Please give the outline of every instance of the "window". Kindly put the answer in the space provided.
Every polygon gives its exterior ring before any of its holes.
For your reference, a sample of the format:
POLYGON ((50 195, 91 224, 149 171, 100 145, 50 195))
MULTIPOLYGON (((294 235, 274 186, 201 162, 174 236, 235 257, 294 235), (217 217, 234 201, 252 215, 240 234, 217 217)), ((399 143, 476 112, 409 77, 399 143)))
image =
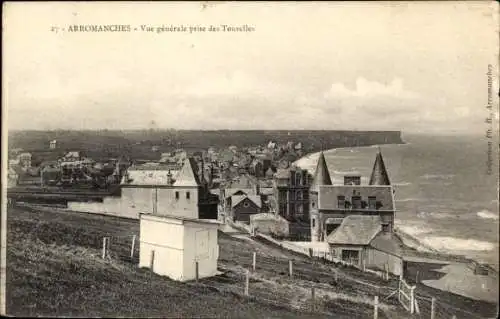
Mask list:
POLYGON ((352 199, 352 207, 353 209, 357 209, 361 208, 361 197, 359 196, 353 196, 352 199))
POLYGON ((376 197, 371 196, 369 197, 368 198, 368 208, 371 209, 376 209, 376 197))
POLYGON ((390 225, 388 224, 383 224, 382 227, 383 232, 389 232, 390 230, 390 225))
POLYGON ((297 173, 296 176, 296 185, 301 185, 302 181, 301 183, 302 177, 301 179, 301 174, 297 173))
POLYGON ((314 229, 315 225, 315 218, 313 218, 312 221, 312 226, 314 229))
POLYGON ((180 199, 179 198, 179 193, 177 190, 175 193, 176 200, 180 199))
POLYGON ((245 207, 249 207, 249 204, 246 200, 243 205, 245 207))
POLYGON ((298 200, 302 200, 303 198, 302 193, 301 191, 297 191, 296 194, 296 199, 298 200))
POLYGON ((345 196, 338 196, 338 208, 343 209, 346 207, 345 202, 345 196))
POLYGON ((315 202, 314 201, 310 202, 312 203, 312 208, 315 208, 315 202))
POLYGON ((186 199, 190 199, 190 192, 188 192, 190 191, 186 192, 186 199))

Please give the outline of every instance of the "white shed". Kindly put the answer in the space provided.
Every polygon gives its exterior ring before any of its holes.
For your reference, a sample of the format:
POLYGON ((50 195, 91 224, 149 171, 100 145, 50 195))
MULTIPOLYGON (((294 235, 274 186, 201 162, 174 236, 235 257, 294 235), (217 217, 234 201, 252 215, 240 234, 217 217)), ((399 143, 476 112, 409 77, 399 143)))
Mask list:
POLYGON ((197 219, 174 216, 162 216, 146 214, 140 214, 140 257, 139 266, 149 268, 157 274, 166 276, 179 281, 187 281, 196 279, 196 263, 198 263, 198 274, 199 278, 209 277, 217 274, 217 263, 219 254, 218 237, 218 228, 221 223, 216 220, 197 219))

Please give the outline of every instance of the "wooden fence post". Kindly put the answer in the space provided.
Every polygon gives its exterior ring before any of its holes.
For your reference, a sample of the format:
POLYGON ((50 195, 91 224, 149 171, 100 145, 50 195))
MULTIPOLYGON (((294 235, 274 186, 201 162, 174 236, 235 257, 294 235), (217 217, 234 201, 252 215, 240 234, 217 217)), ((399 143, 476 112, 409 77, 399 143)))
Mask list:
POLYGON ((386 280, 389 280, 389 267, 387 262, 385 265, 385 270, 386 280))
POLYGON ((154 266, 155 252, 153 249, 151 252, 150 267, 151 271, 154 271, 154 266))
POLYGON ((102 259, 105 259, 106 255, 106 250, 107 238, 105 237, 103 237, 102 255, 102 259))
POLYGON ((412 315, 415 311, 415 296, 414 291, 416 287, 417 286, 414 286, 410 288, 410 312, 412 315))
POLYGON ((256 252, 253 252, 253 272, 257 271, 256 270, 256 252))
POLYGON ((418 278, 419 272, 417 269, 416 275, 415 282, 418 283, 418 278))
POLYGON ((246 275, 245 290, 245 295, 248 296, 249 296, 249 271, 247 268, 246 275))
POLYGON ((195 263, 195 274, 196 282, 198 282, 199 278, 199 264, 197 260, 195 263))
POLYGON ((378 296, 374 296, 374 319, 377 319, 378 317, 378 296))
POLYGON ((316 310, 315 303, 315 287, 312 287, 311 290, 311 294, 312 310, 314 311, 316 310))
POLYGON ((432 296, 431 303, 431 318, 429 319, 435 319, 435 303, 436 299, 433 297, 432 296))
POLYGON ((291 279, 293 276, 293 264, 292 260, 289 260, 289 275, 291 279))
POLYGON ((453 314, 452 319, 457 319, 456 315, 454 315, 453 314))
POLYGON ((135 245, 136 239, 136 235, 133 235, 131 249, 131 255, 130 253, 131 260, 133 259, 134 255, 135 245))

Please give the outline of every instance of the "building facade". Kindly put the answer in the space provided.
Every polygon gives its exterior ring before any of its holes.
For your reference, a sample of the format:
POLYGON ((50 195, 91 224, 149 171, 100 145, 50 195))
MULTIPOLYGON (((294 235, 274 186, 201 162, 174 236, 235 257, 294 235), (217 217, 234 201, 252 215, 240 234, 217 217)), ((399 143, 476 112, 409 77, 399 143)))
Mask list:
POLYGON ((310 189, 311 233, 311 241, 325 241, 326 237, 340 226, 345 217, 351 215, 380 216, 381 223, 381 227, 385 230, 392 232, 394 227, 395 205, 393 188, 390 184, 381 153, 377 154, 369 185, 361 185, 361 177, 352 175, 344 176, 344 181, 343 185, 333 185, 331 180, 323 153, 321 152, 319 158, 313 182, 310 189))
POLYGON ((279 215, 290 221, 297 220, 309 221, 309 196, 309 190, 311 181, 311 177, 308 171, 295 166, 293 166, 287 169, 279 169, 274 176, 273 181, 274 194, 276 199, 276 204, 279 215))

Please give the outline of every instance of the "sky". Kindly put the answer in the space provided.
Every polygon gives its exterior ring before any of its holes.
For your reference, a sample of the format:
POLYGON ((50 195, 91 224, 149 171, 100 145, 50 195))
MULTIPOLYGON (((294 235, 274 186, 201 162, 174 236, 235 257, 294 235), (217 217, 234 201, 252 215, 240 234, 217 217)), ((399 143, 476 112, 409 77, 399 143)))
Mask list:
MULTIPOLYGON (((387 2, 247 3, 87 3, 10 3, 4 6, 3 45, 4 64, 3 109, 9 130, 96 129, 135 129, 158 128, 191 129, 287 129, 400 130, 404 132, 433 132, 482 133, 487 129, 488 65, 492 65, 493 76, 498 75, 498 9, 494 1, 476 2, 437 2, 391 3, 387 2), (140 26, 218 26, 222 24, 237 26, 247 25, 255 29, 250 32, 141 32, 140 26), (52 27, 67 28, 71 25, 91 25, 125 24, 140 30, 132 32, 51 32, 52 27)), ((498 88, 498 79, 493 77, 493 86, 498 88)))

